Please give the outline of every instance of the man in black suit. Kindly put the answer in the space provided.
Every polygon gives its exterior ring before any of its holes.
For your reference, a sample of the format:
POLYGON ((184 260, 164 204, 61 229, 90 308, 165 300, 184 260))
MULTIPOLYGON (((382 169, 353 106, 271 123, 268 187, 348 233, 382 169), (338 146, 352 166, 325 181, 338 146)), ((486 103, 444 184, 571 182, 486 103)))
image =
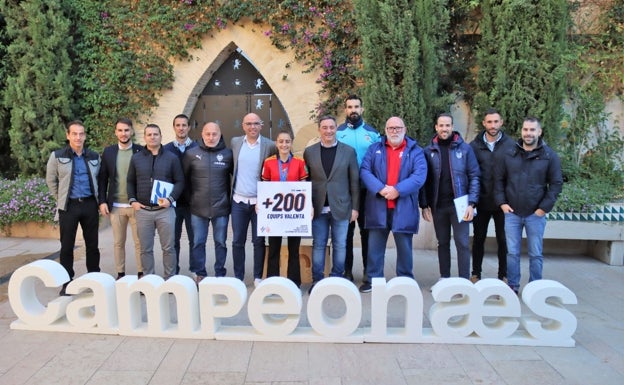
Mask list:
POLYGON ((134 135, 133 122, 127 118, 119 118, 115 124, 115 135, 118 139, 118 143, 105 148, 102 155, 102 163, 98 176, 98 193, 99 209, 102 216, 109 216, 113 233, 115 266, 118 279, 125 275, 126 243, 127 227, 130 223, 134 244, 136 265, 139 279, 143 274, 140 253, 140 247, 134 211, 128 201, 127 186, 127 174, 131 156, 142 148, 131 141, 134 135))

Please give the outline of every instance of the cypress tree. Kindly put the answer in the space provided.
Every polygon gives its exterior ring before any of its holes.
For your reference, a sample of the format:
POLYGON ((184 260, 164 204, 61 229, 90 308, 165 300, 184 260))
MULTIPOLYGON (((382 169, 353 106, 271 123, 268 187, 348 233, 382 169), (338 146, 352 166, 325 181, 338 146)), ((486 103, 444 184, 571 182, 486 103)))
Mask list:
POLYGON ((556 142, 560 137, 560 127, 562 116, 562 105, 565 93, 565 83, 568 53, 566 32, 570 24, 567 0, 525 0, 499 1, 487 0, 482 2, 481 40, 477 50, 477 93, 475 97, 475 107, 479 116, 490 106, 495 107, 504 115, 506 130, 514 136, 519 132, 524 117, 528 115, 536 116, 541 120, 545 135, 549 141, 556 142))
POLYGON ((7 26, 7 35, 12 40, 7 49, 7 58, 6 62, 8 74, 6 81, 7 87, 4 94, 4 104, 10 114, 10 144, 13 158, 17 161, 21 173, 25 175, 44 175, 48 154, 64 143, 64 122, 71 120, 70 111, 72 88, 70 78, 71 63, 67 51, 72 42, 69 32, 70 21, 64 16, 61 0, 28 0, 16 2, 2 0, 2 7, 7 26))
MULTIPOLYGON (((16 170, 15 162, 11 161, 10 140, 8 131, 10 124, 9 115, 7 110, 4 105, 0 105, 0 174, 2 177, 11 178, 15 176, 16 170)), ((6 89, 7 66, 6 65, 6 52, 9 41, 6 37, 6 24, 2 15, 0 13, 0 100, 2 100, 6 89)))
POLYGON ((367 0, 354 0, 355 10, 356 8, 358 32, 361 37, 361 58, 362 64, 361 77, 364 83, 361 93, 367 110, 366 114, 367 120, 381 130, 389 116, 399 116, 404 120, 408 128, 408 134, 421 140, 428 136, 433 125, 432 118, 439 103, 437 80, 442 66, 438 56, 441 33, 445 31, 445 21, 448 17, 443 8, 443 1, 427 0, 418 1, 396 0, 377 1, 367 0))

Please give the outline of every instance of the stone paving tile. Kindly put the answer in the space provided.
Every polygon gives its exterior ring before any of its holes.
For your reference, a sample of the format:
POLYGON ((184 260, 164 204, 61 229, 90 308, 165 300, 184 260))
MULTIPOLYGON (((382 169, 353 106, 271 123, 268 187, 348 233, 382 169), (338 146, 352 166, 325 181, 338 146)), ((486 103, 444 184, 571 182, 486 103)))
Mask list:
POLYGON ((101 367, 101 370, 108 371, 156 371, 171 347, 175 343, 175 339, 153 338, 125 338, 123 342, 104 362, 101 367))
POLYGON ((100 370, 84 384, 89 385, 108 385, 112 384, 119 385, 136 385, 151 384, 150 379, 153 373, 149 371, 110 371, 100 370))
POLYGON ((533 383, 543 385, 553 385, 574 384, 577 382, 564 379, 555 369, 546 362, 539 360, 528 361, 526 360, 499 360, 492 363, 495 369, 500 373, 501 377, 505 379, 505 383, 509 385, 524 385, 533 383))
POLYGON ((153 384, 175 384, 181 382, 200 344, 200 341, 194 340, 175 340, 175 341, 158 367, 150 383, 153 384))
POLYGON ((539 347, 535 348, 536 352, 562 376, 567 381, 573 381, 580 384, 589 385, 593 384, 598 385, 611 383, 619 377, 619 381, 614 383, 624 384, 624 376, 619 373, 582 346, 577 346, 576 349, 539 347))
POLYGON ((313 379, 311 378, 308 383, 308 385, 341 385, 341 381, 340 378, 336 377, 326 377, 322 378, 317 378, 313 379))
POLYGON ((443 370, 427 369, 410 369, 403 372, 405 376, 407 385, 472 385, 473 383, 469 377, 461 368, 447 369, 443 370))
POLYGON ((577 331, 574 336, 577 342, 577 344, 582 346, 588 350, 602 362, 606 364, 624 377, 624 359, 622 359, 623 353, 622 351, 617 351, 617 347, 615 348, 611 345, 603 340, 592 335, 591 330, 585 330, 584 328, 577 331))
POLYGON ((405 380, 401 372, 397 359, 394 345, 382 344, 349 344, 338 346, 340 353, 340 360, 343 384, 405 384, 405 380))
POLYGON ((435 369, 443 369, 459 367, 459 363, 447 345, 422 344, 414 345, 410 345, 398 346, 398 350, 397 359, 401 370, 422 369, 430 368, 435 369))
MULTIPOLYGON (((180 383, 182 385, 241 385, 246 384, 245 379, 246 372, 187 372, 180 383)), ((212 359, 218 360, 218 356, 212 359)), ((151 381, 149 385, 153 385, 151 381)), ((161 383, 164 385, 167 383, 161 383)))
POLYGON ((189 365, 187 371, 192 372, 206 373, 213 372, 246 372, 248 368, 253 342, 203 340, 201 341, 195 354, 189 365))
POLYGON ((473 383, 483 385, 496 384, 500 384, 504 382, 503 378, 497 373, 488 360, 486 360, 479 349, 475 346, 464 345, 462 346, 455 345, 450 347, 450 350, 465 372, 468 377, 473 383))
POLYGON ((287 343, 254 343, 248 367, 247 382, 294 382, 307 381, 308 375, 307 367, 308 355, 307 344, 287 343))
POLYGON ((493 364, 498 361, 527 361, 541 360, 541 356, 534 351, 534 348, 521 346, 502 346, 482 345, 477 347, 486 360, 493 364))
MULTIPOLYGON (((244 341, 226 341, 147 338, 19 331, 8 329, 15 317, 7 300, 0 303, 0 345, 5 353, 10 348, 10 354, 0 354, 0 384, 179 384, 301 385, 392 384, 528 384, 624 384, 624 335, 622 327, 624 316, 624 267, 609 266, 585 256, 546 256, 544 277, 557 280, 571 289, 577 296, 580 304, 565 306, 577 317, 576 348, 560 348, 474 345, 413 344, 399 345, 388 344, 256 343, 244 341)), ((424 327, 429 327, 428 310, 434 302, 427 288, 437 281, 437 262, 434 251, 415 250, 415 275, 423 291, 424 311, 424 327)), ((102 270, 114 275, 111 249, 112 237, 109 229, 101 232, 102 270)), ((496 275, 497 264, 495 255, 485 255, 483 275, 490 278, 496 275)), ((370 295, 362 295, 363 314, 360 326, 370 326, 370 295)), ((390 305, 389 324, 402 323, 398 301, 390 305)), ((80 245, 76 252, 76 275, 84 274, 83 250, 80 245)), ((249 324, 245 307, 241 313, 223 324, 249 324)), ((57 296, 58 290, 41 288, 40 299, 44 302, 57 296)), ((356 285, 361 282, 361 259, 357 250, 354 269, 356 285)), ((392 249, 387 254, 386 272, 390 278, 394 271, 392 249)), ((528 261, 523 257, 523 285, 527 280, 528 261)), ((182 273, 188 273, 188 257, 181 259, 182 273)), ((340 312, 340 305, 328 303, 330 310, 340 312)), ((307 316, 303 310, 300 325, 307 325, 307 316)), ((156 266, 161 267, 160 253, 156 251, 156 266)), ((252 258, 248 258, 248 276, 251 271, 252 258)), ((308 296, 304 293, 303 304, 305 310, 308 296)), ((249 293, 253 290, 251 282, 247 282, 249 293)), ((228 261, 228 269, 231 273, 231 257, 228 261)), ((0 238, 0 256, 3 243, 0 238)), ((456 258, 451 263, 456 268, 456 258)))

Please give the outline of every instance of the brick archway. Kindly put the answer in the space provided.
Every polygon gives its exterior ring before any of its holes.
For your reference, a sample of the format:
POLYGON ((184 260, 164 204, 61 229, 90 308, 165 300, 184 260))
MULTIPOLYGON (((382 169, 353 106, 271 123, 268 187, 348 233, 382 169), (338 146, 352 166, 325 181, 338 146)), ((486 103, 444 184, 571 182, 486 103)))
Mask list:
MULTIPOLYGON (((266 80, 283 105, 291 122, 295 136, 295 150, 301 151, 308 140, 316 136, 316 124, 310 118, 311 112, 319 102, 318 97, 319 85, 316 81, 320 72, 304 73, 305 68, 295 61, 291 50, 278 50, 262 32, 270 27, 249 23, 229 26, 225 29, 206 36, 203 40, 201 49, 191 51, 192 59, 173 62, 175 80, 172 89, 164 91, 158 102, 159 106, 149 116, 142 119, 159 125, 163 132, 163 143, 173 140, 172 118, 179 113, 191 114, 201 92, 210 80, 213 74, 233 51, 240 48, 253 63, 266 80)), ((143 131, 138 129, 139 134, 143 131)))

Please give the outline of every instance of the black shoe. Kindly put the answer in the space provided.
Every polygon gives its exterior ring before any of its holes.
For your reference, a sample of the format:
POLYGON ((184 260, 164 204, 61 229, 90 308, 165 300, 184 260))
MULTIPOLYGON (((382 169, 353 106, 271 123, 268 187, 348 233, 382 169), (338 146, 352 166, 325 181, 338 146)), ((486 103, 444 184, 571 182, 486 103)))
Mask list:
POLYGON ((372 287, 370 283, 366 282, 365 282, 359 287, 359 291, 362 293, 368 293, 372 291, 372 287))
POLYGON ((354 281, 354 278, 352 272, 345 272, 344 274, 344 278, 352 282, 354 281))
POLYGON ((125 273, 121 272, 122 273, 118 273, 117 277, 117 281, 118 280, 124 277, 125 275, 125 273))
POLYGON ((66 293, 66 289, 69 282, 63 284, 62 288, 59 293, 59 296, 71 296, 70 294, 66 293))
POLYGON ((138 272, 137 275, 138 279, 141 279, 143 276, 144 275, 143 272, 138 272))

